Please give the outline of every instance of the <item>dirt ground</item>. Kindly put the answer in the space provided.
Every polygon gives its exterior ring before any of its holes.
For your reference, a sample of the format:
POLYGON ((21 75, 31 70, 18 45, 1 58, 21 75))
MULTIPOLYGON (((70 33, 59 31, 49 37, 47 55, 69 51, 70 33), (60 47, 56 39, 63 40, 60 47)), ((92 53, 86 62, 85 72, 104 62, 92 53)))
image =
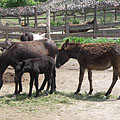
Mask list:
MULTIPOLYGON (((103 101, 98 101, 86 99, 75 100, 73 104, 67 105, 63 105, 61 106, 57 109, 50 111, 46 107, 40 108, 39 112, 33 115, 33 113, 20 111, 15 108, 8 107, 7 109, 3 107, 4 108, 0 108, 0 120, 48 120, 52 119, 53 120, 119 120, 120 118, 120 100, 117 100, 117 98, 120 94, 120 80, 118 80, 111 94, 115 96, 118 96, 114 98, 103 101)), ((65 64, 65 65, 58 69, 57 70, 57 74, 56 78, 57 84, 57 91, 68 92, 68 93, 75 92, 77 88, 79 76, 79 66, 76 60, 71 59, 70 61, 65 64)), ((93 87, 94 89, 93 94, 99 92, 103 92, 107 91, 107 90, 110 85, 112 81, 112 68, 109 69, 104 71, 93 71, 93 87)), ((9 68, 4 75, 4 81, 6 81, 0 91, 0 96, 2 96, 8 94, 12 94, 14 91, 14 83, 9 83, 14 77, 13 73, 14 73, 13 69, 9 68)), ((87 71, 86 71, 84 79, 82 86, 81 93, 84 93, 84 91, 88 92, 89 90, 89 84, 87 76, 87 71)), ((24 82, 23 83, 23 91, 28 93, 29 83, 29 78, 28 74, 25 74, 23 78, 24 82)))

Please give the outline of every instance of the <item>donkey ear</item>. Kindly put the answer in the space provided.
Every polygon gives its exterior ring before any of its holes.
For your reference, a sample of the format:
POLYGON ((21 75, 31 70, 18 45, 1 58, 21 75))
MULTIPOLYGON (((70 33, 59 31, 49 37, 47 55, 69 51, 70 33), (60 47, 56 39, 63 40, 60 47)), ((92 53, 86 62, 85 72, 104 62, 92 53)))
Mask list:
POLYGON ((25 64, 25 61, 22 61, 22 66, 26 65, 25 64))
POLYGON ((25 61, 22 61, 21 66, 21 70, 22 70, 25 64, 25 61))
POLYGON ((62 49, 66 49, 69 42, 69 39, 67 39, 63 45, 62 49))
POLYGON ((69 39, 68 38, 65 42, 66 46, 69 42, 69 39))

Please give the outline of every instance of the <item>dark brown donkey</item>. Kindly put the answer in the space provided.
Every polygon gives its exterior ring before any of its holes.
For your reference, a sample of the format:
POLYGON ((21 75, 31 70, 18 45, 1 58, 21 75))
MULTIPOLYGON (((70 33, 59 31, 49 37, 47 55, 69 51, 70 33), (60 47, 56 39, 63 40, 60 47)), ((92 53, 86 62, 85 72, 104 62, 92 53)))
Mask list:
MULTIPOLYGON (((16 43, 9 47, 9 49, 0 56, 0 88, 1 88, 3 84, 3 80, 2 77, 4 73, 4 72, 10 64, 14 69, 18 63, 19 62, 26 59, 35 58, 41 56, 50 56, 54 58, 55 58, 56 52, 57 54, 58 49, 54 41, 45 39, 44 39, 40 41, 29 41, 16 43)), ((22 90, 21 78, 22 74, 20 75, 19 76, 15 70, 15 94, 17 94, 21 92, 22 90), (19 92, 18 89, 18 83, 19 85, 19 92)), ((43 87, 44 89, 44 86, 46 82, 45 80, 44 82, 41 89, 41 91, 43 87)))
POLYGON ((111 85, 106 94, 105 94, 106 96, 110 94, 118 78, 117 76, 119 76, 120 78, 120 45, 113 43, 105 43, 87 44, 73 43, 69 43, 69 40, 67 40, 62 46, 57 55, 56 63, 56 67, 58 68, 69 60, 69 58, 77 58, 78 62, 79 62, 80 68, 79 82, 77 90, 75 93, 76 94, 80 92, 81 87, 85 71, 85 69, 88 69, 89 72, 88 73, 90 84, 90 89, 89 93, 92 93, 92 74, 91 70, 104 70, 110 68, 112 65, 113 67, 113 80, 111 85))

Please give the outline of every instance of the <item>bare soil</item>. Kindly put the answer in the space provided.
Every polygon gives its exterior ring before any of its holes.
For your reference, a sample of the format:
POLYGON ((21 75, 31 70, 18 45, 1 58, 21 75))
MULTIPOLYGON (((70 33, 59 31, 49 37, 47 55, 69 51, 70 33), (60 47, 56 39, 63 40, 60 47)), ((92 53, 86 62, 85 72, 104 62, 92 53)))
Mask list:
MULTIPOLYGON (((63 104, 59 106, 54 108, 53 110, 49 110, 49 108, 42 106, 44 107, 41 106, 37 112, 33 114, 33 113, 25 111, 21 111, 20 109, 13 107, 4 107, 0 108, 0 120, 51 120, 49 119, 56 120, 119 120, 120 118, 120 100, 117 100, 117 96, 118 98, 120 94, 120 81, 118 80, 111 94, 116 97, 108 99, 108 100, 101 101, 85 99, 77 99, 73 97, 72 99, 74 99, 74 103, 67 105, 63 104)), ((58 69, 57 70, 57 74, 56 78, 57 84, 57 91, 62 92, 72 93, 76 91, 78 83, 79 77, 79 66, 76 60, 70 59, 72 60, 68 61, 65 65, 58 69)), ((110 85, 112 81, 112 68, 109 69, 104 71, 93 71, 93 86, 94 90, 93 93, 94 94, 98 92, 106 92, 110 85)), ((7 94, 11 94, 14 93, 14 82, 13 84, 14 78, 14 72, 13 68, 9 67, 6 71, 4 75, 4 84, 1 90, 0 91, 0 96, 3 96, 7 94)), ((81 93, 88 92, 89 90, 89 84, 87 74, 87 70, 84 77, 84 80, 82 86, 81 93)), ((26 74, 23 77, 23 92, 24 92, 28 93, 29 87, 29 76, 30 75, 26 74)), ((44 79, 42 75, 40 75, 40 79, 44 79)))

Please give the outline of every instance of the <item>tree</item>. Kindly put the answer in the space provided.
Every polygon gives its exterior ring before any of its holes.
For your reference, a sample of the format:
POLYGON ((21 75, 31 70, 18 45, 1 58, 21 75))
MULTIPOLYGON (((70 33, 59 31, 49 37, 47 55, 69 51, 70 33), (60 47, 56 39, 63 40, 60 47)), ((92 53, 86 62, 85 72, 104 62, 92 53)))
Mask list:
POLYGON ((34 0, 1 0, 0 2, 0 6, 6 8, 20 7, 29 6, 31 6, 38 3, 39 2, 35 2, 34 0))
POLYGON ((4 7, 6 3, 6 0, 1 0, 0 3, 0 7, 4 7))
POLYGON ((33 1, 40 2, 44 2, 48 0, 35 0, 33 1))

